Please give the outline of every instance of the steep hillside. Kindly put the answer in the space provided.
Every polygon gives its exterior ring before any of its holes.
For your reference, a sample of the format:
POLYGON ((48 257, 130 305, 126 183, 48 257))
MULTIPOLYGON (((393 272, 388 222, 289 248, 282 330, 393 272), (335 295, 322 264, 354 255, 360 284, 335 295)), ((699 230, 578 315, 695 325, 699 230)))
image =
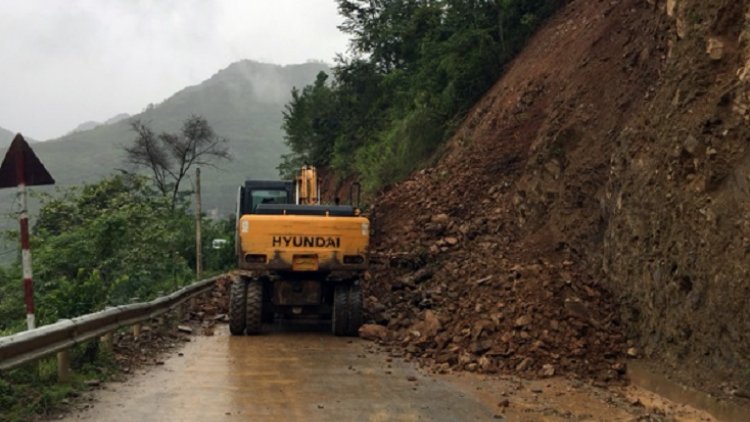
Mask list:
POLYGON ((603 213, 607 223, 603 244, 604 270, 623 306, 623 315, 629 323, 629 335, 638 341, 646 355, 667 363, 677 379, 690 375, 697 384, 722 383, 726 392, 750 384, 750 288, 747 266, 750 250, 750 153, 748 149, 750 108, 750 2, 735 0, 712 1, 679 0, 668 2, 671 47, 661 80, 647 107, 616 138, 606 193, 606 206, 603 213))
MULTIPOLYGON (((8 147, 16 134, 16 133, 6 129, 0 127, 0 148, 8 147)), ((28 142, 36 142, 32 139, 27 139, 28 142)), ((1 153, 4 154, 5 150, 3 148, 1 153)))
POLYGON ((82 132, 86 131, 91 130, 101 125, 102 123, 94 121, 87 121, 85 122, 80 124, 69 133, 82 132))
MULTIPOLYGON (((318 72, 329 70, 324 64, 312 63, 298 65, 282 66, 242 61, 220 71, 208 80, 196 86, 185 88, 160 104, 148 106, 144 112, 133 117, 150 123, 155 130, 177 131, 184 120, 194 114, 206 117, 219 136, 228 138, 234 161, 227 163, 218 163, 218 169, 203 169, 203 180, 205 209, 218 209, 221 215, 233 210, 236 187, 247 177, 272 178, 278 177, 275 168, 286 149, 280 128, 283 106, 289 100, 291 88, 303 86, 313 81, 318 72)), ((61 138, 36 145, 34 149, 61 186, 96 180, 118 168, 124 168, 122 146, 130 143, 134 137, 125 119, 116 123, 99 125, 90 130, 75 132, 61 138)))
POLYGON ((88 131, 102 125, 109 125, 117 123, 131 117, 128 113, 120 113, 110 118, 103 122, 91 121, 87 121, 79 125, 67 134, 70 135, 71 133, 88 131))
POLYGON ((719 0, 708 6, 696 0, 590 2, 572 1, 543 27, 491 91, 473 108, 434 167, 420 171, 376 199, 373 214, 375 261, 381 263, 367 283, 370 318, 389 327, 385 341, 407 345, 407 355, 420 358, 440 371, 455 368, 482 372, 511 371, 540 376, 572 371, 604 381, 620 378, 628 358, 646 356, 676 377, 699 386, 742 386, 750 366, 750 309, 746 305, 750 290, 746 282, 750 222, 744 212, 748 203, 747 113, 746 50, 750 28, 745 20, 746 1, 719 0))
POLYGON ((0 147, 4 147, 8 145, 9 145, 15 135, 14 133, 8 130, 1 128, 0 129, 0 147))

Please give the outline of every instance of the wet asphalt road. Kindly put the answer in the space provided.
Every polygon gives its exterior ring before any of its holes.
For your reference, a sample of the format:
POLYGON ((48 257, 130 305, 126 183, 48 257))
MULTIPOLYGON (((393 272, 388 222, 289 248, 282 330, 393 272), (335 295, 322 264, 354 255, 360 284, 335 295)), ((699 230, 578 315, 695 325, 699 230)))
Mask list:
POLYGON ((325 328, 310 330, 303 327, 294 327, 252 337, 231 337, 224 327, 210 337, 197 337, 182 350, 183 356, 168 357, 163 366, 154 367, 122 383, 110 383, 97 396, 97 402, 92 409, 68 415, 64 420, 127 421, 307 421, 498 421, 492 408, 478 397, 460 390, 451 382, 422 374, 411 364, 395 358, 390 363, 386 352, 371 353, 372 344, 358 339, 333 337, 325 328))

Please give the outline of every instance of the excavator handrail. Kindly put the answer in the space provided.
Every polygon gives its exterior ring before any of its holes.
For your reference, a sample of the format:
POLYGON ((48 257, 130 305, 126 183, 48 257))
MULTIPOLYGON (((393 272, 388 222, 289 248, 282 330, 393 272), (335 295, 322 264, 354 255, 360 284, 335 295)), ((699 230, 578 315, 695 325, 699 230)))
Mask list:
POLYGON ((360 182, 353 182, 351 186, 350 187, 350 203, 355 209, 359 209, 360 208, 361 200, 361 186, 360 182), (357 199, 355 204, 354 197, 354 189, 355 185, 357 188, 357 199))
POLYGON ((347 205, 306 205, 284 204, 260 204, 256 209, 255 215, 323 215, 347 217, 356 215, 355 207, 347 205))

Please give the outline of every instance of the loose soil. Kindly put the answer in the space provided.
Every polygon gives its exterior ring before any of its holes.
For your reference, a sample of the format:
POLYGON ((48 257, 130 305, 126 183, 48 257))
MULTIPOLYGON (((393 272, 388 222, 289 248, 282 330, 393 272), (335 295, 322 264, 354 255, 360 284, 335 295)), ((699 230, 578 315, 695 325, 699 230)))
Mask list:
POLYGON ((750 137, 750 100, 747 1, 648 0, 578 1, 570 2, 540 30, 500 80, 471 111, 448 144, 437 164, 384 191, 371 208, 373 266, 364 283, 370 323, 362 335, 402 351, 437 372, 462 371, 541 378, 562 374, 578 376, 600 385, 623 382, 629 359, 642 359, 679 381, 734 402, 747 404, 750 361, 750 285, 746 284, 750 231, 750 161, 745 143, 750 137))

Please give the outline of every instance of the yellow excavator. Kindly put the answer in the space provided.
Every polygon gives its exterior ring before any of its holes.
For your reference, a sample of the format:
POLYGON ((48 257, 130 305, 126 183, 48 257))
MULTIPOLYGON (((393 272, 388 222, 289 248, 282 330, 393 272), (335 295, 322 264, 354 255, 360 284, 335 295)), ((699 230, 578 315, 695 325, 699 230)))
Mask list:
POLYGON ((274 181, 248 180, 239 189, 237 203, 236 250, 240 272, 231 285, 230 298, 229 325, 232 335, 260 334, 263 323, 269 323, 277 319, 321 318, 330 319, 333 333, 342 336, 356 336, 363 320, 360 278, 369 266, 368 252, 370 228, 370 221, 361 215, 359 208, 360 190, 358 183, 350 189, 350 205, 321 204, 320 184, 315 167, 304 165, 294 181, 274 181))

